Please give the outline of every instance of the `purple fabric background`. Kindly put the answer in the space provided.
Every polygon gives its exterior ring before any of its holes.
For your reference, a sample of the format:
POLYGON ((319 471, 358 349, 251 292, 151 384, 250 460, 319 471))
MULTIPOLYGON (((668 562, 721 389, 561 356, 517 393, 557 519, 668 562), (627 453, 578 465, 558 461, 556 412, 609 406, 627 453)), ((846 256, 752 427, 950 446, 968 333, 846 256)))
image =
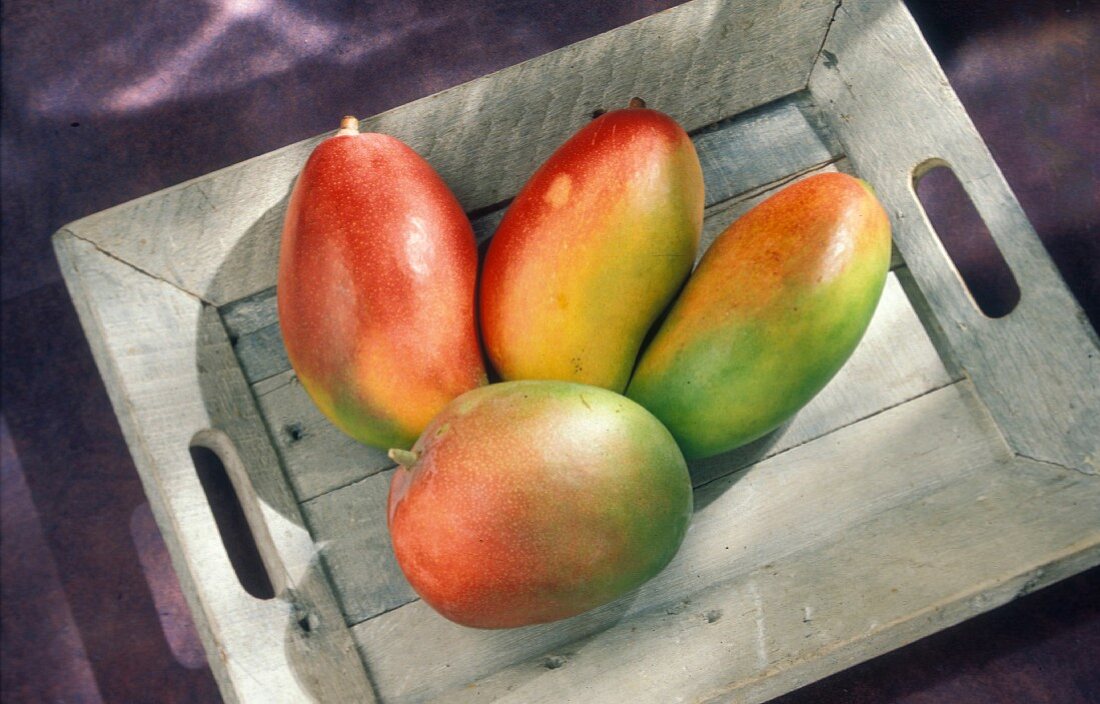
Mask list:
MULTIPOLYGON (((219 699, 165 551, 49 246, 49 235, 66 222, 327 130, 345 113, 367 116, 678 4, 671 0, 520 0, 313 2, 302 0, 202 0, 182 3, 159 0, 10 0, 3 5, 2 201, 2 417, 0 439, 2 510, 2 691, 3 702, 207 702, 219 699)), ((1094 3, 911 0, 910 7, 1044 242, 1095 326, 1100 320, 1100 145, 1100 11, 1094 3)), ((1100 651, 1100 570, 1093 570, 947 631, 780 698, 782 702, 1100 702, 1100 677, 1094 655, 1100 651)), ((998 295, 991 259, 962 224, 951 226, 959 263, 998 295)), ((937 218, 959 222, 939 183, 921 187, 937 218)))

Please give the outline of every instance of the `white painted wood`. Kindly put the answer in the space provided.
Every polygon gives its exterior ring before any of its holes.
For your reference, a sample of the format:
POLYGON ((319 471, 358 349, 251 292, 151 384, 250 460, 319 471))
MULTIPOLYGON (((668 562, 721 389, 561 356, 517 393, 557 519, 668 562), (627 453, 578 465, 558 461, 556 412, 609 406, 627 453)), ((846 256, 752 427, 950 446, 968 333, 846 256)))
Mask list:
MULTIPOLYGON (((261 381, 277 375, 292 368, 283 342, 281 330, 277 322, 246 334, 238 339, 234 346, 242 371, 249 382, 261 381)), ((269 289, 273 295, 267 301, 272 309, 277 307, 273 289, 269 289)))
POLYGON ((269 288, 247 297, 229 303, 219 308, 220 313, 226 330, 235 344, 241 337, 278 323, 278 314, 275 299, 275 288, 269 288))
POLYGON ((971 377, 1014 449, 1021 455, 1074 467, 1091 474, 1100 471, 1100 342, 1062 280, 987 149, 900 1, 845 0, 838 11, 808 86, 844 145, 853 168, 870 181, 890 210, 895 239, 950 348, 955 363, 971 377), (928 165, 948 163, 964 186, 1018 282, 1022 296, 1016 309, 1001 319, 987 319, 976 306, 915 196, 914 181, 928 165))
MULTIPOLYGON (((598 109, 625 106, 631 97, 639 94, 653 107, 676 117, 689 131, 803 89, 837 0, 697 0, 365 120, 361 127, 399 137, 428 160, 451 186, 467 211, 499 203, 515 192, 539 164, 598 109)), ((274 286, 281 222, 294 177, 322 135, 73 223, 69 227, 86 240, 141 269, 219 306, 274 286)), ((333 115, 334 130, 341 116, 333 115)))
POLYGON ((967 381, 943 388, 757 464, 750 470, 712 482, 697 491, 697 511, 683 547, 668 568, 634 593, 596 611, 555 624, 500 631, 483 631, 450 624, 418 600, 352 628, 382 699, 391 702, 447 701, 572 702, 601 701, 696 701, 721 691, 731 700, 759 700, 797 686, 807 670, 823 675, 1008 600, 1003 588, 1040 567, 1039 583, 1100 562, 1100 479, 1060 468, 1015 460, 967 381), (417 643, 416 649, 393 648, 395 642, 417 643), (1074 555, 1070 565, 1059 568, 1060 561, 1074 555), (802 622, 808 606, 812 622, 802 622))
POLYGON ((65 277, 151 505, 165 539, 224 697, 231 702, 373 701, 373 695, 317 557, 316 550, 280 468, 216 312, 191 295, 151 277, 64 232, 54 240, 65 277), (228 558, 189 451, 192 443, 205 445, 219 454, 234 485, 278 597, 268 600, 256 599, 243 590, 228 558))

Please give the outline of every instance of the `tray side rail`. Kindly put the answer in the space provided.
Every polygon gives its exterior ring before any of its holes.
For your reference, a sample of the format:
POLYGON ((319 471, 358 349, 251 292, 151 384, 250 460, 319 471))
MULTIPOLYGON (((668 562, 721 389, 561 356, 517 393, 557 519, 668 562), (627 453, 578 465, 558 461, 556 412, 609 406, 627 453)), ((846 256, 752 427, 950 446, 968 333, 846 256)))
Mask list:
POLYGON ((81 238, 63 230, 53 241, 72 297, 157 522, 163 534, 221 693, 227 702, 319 702, 374 702, 373 691, 333 596, 313 542, 271 444, 216 311, 193 296, 111 257, 81 238), (220 458, 237 495, 275 594, 271 599, 256 598, 243 588, 227 551, 190 451, 195 445, 209 449, 220 458))
MULTIPOLYGON (((596 110, 625 107, 632 96, 642 96, 652 107, 674 116, 689 132, 802 89, 838 0, 696 0, 360 121, 362 131, 382 132, 401 139, 433 165, 469 212, 494 207, 518 191, 534 165, 540 163, 596 110)), ((83 219, 69 226, 107 252, 220 307, 275 284, 279 235, 290 187, 310 152, 326 135, 320 135, 83 219)))
POLYGON ((971 379, 1016 454, 1093 474, 1100 471, 1100 345, 1082 310, 1069 291, 917 27, 900 1, 845 0, 839 7, 807 86, 843 145, 855 172, 872 183, 890 214, 897 244, 920 295, 927 301, 928 326, 942 335, 943 353, 971 379), (977 307, 915 194, 915 180, 935 165, 949 165, 964 187, 1019 285, 1021 296, 1015 309, 1001 318, 986 317, 977 307))

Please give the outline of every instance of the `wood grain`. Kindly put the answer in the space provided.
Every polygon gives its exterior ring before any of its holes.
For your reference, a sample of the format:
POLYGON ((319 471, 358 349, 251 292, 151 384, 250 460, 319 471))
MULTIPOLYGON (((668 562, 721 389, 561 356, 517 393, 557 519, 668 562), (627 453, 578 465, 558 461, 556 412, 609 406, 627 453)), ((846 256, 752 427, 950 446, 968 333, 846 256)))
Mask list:
POLYGON ((394 469, 390 468, 337 491, 330 492, 304 503, 302 507, 322 548, 322 555, 347 623, 356 623, 419 599, 399 569, 394 556, 386 523, 385 511, 390 482, 394 469))
POLYGON ((913 501, 901 504, 822 542, 759 564, 728 581, 716 583, 671 606, 659 607, 620 621, 585 639, 562 645, 432 700, 457 704, 492 701, 501 704, 604 701, 625 701, 659 704, 670 701, 731 702, 755 704, 965 620, 1100 562, 1100 535, 1074 519, 1076 497, 1092 502, 1090 517, 1096 521, 1097 482, 1075 472, 1017 458, 986 465, 913 501), (1034 521, 1034 504, 1043 507, 1044 520, 1034 521))
POLYGON ((901 3, 856 1, 842 3, 808 86, 844 145, 853 168, 870 181, 889 208, 898 246, 953 359, 953 363, 970 375, 1015 451, 1024 456, 1073 467, 1088 473, 1100 472, 1100 342, 1062 280, 987 149, 901 3), (936 163, 950 165, 973 202, 1022 290, 1018 306, 1004 318, 989 319, 980 312, 924 213, 914 189, 914 180, 936 163))
POLYGON ((316 555, 316 550, 285 479, 216 311, 178 288, 152 278, 78 238, 62 234, 53 240, 70 290, 128 444, 208 653, 212 669, 227 702, 318 702, 373 701, 372 691, 316 555), (251 597, 241 586, 228 557, 188 448, 197 444, 210 448, 223 460, 278 598, 266 600, 251 597))
POLYGON ((290 370, 254 386, 259 407, 272 437, 274 446, 286 468, 288 478, 299 500, 304 501, 372 475, 395 465, 383 450, 362 445, 338 429, 321 413, 297 380, 290 370))

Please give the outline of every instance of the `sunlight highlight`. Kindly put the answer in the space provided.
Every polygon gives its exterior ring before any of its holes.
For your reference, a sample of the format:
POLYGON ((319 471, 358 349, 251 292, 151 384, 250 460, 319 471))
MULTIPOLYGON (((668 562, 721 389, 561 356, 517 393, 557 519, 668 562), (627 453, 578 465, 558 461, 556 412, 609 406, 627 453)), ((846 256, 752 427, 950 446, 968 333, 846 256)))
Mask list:
POLYGON ((293 69, 297 64, 323 58, 324 62, 345 65, 361 62, 364 57, 386 50, 411 35, 435 31, 449 20, 446 16, 418 16, 415 12, 401 21, 399 32, 393 28, 392 8, 379 8, 379 22, 370 22, 375 12, 355 18, 323 17, 288 0, 204 0, 209 10, 200 25, 188 36, 158 52, 140 49, 163 42, 163 26, 150 21, 144 35, 125 35, 94 47, 77 70, 59 74, 32 92, 29 103, 38 113, 125 113, 148 109, 158 104, 223 93, 293 69), (113 77, 114 82, 101 87, 96 84, 105 77, 113 77))

